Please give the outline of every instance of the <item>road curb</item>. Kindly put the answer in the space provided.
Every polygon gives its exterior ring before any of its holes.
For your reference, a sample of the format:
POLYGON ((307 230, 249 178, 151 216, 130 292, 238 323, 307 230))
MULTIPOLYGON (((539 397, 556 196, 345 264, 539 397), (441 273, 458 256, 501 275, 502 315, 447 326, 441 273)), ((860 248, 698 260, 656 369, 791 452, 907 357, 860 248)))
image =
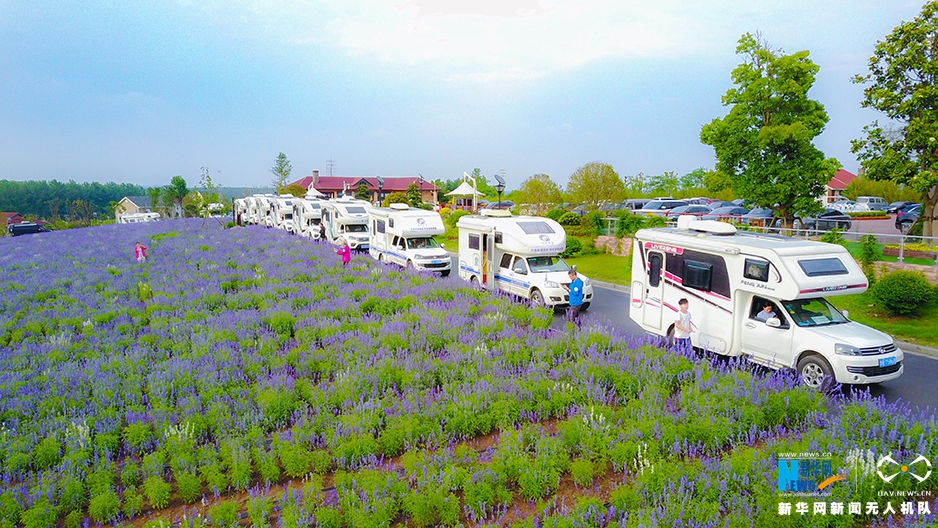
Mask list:
POLYGON ((593 286, 615 291, 630 293, 630 287, 622 285, 611 283, 599 281, 592 279, 589 280, 593 286))

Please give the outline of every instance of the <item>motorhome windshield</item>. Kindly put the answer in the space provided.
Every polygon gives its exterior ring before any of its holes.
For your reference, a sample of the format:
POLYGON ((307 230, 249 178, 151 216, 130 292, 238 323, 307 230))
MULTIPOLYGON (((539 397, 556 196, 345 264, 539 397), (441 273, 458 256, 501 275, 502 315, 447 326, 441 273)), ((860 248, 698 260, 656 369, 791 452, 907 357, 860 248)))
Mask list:
POLYGON ((412 238, 407 240, 407 244, 409 249, 423 249, 438 248, 439 246, 435 239, 431 238, 412 238))
POLYGON ((849 322, 839 311, 824 298, 818 298, 814 299, 803 299, 783 302, 784 308, 790 315, 796 324, 800 327, 810 327, 844 323, 849 322))
POLYGON ((559 272, 568 271, 570 268, 562 258, 554 256, 537 256, 535 257, 530 257, 526 259, 530 268, 532 273, 538 273, 559 272))
POLYGON ((359 233, 367 233, 367 225, 359 224, 355 225, 346 225, 345 228, 346 232, 359 233))

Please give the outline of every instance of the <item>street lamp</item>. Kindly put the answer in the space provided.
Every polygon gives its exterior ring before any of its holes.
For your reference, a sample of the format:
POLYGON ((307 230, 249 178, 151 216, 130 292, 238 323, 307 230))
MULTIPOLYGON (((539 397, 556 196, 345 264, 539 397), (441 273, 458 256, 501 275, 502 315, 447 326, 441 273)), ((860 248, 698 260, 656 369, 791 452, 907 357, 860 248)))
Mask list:
POLYGON ((497 206, 500 210, 502 207, 502 202, 501 197, 502 193, 505 189, 505 182, 501 175, 495 174, 495 178, 497 182, 495 187, 498 194, 498 204, 497 206))
POLYGON ((422 174, 418 173, 419 181, 419 186, 421 203, 423 203, 424 202, 422 190, 422 186, 424 181, 422 174))
POLYGON ((378 199, 378 203, 379 207, 383 202, 382 201, 383 187, 385 182, 384 178, 377 174, 376 178, 379 188, 378 199))

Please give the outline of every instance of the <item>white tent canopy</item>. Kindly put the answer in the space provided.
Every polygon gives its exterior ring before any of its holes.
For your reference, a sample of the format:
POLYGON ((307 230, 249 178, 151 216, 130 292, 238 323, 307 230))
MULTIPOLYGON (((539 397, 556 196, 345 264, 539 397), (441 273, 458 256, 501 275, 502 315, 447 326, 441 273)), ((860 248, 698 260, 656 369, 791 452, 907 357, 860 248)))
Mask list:
POLYGON ((477 191, 470 185, 464 181, 455 189, 447 194, 447 196, 466 196, 470 197, 474 195, 479 196, 482 194, 477 191))
POLYGON ((319 197, 326 196, 311 185, 308 189, 306 195, 307 199, 308 198, 312 196, 319 197))

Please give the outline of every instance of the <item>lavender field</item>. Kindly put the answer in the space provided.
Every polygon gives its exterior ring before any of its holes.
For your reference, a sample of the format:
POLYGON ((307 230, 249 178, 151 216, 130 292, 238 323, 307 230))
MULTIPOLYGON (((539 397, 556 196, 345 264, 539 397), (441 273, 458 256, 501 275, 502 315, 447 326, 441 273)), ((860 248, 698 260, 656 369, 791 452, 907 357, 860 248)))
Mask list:
POLYGON ((0 239, 0 527, 93 526, 474 526, 771 527, 794 526, 934 526, 938 473, 920 481, 904 473, 886 483, 877 473, 877 460, 888 454, 898 462, 938 456, 936 417, 870 399, 838 400, 801 388, 791 374, 755 372, 732 363, 667 351, 599 325, 553 330, 551 313, 472 289, 462 281, 388 267, 359 255, 344 269, 331 247, 262 227, 223 229, 216 223, 188 220, 101 227, 0 239), (833 471, 848 477, 803 497, 779 493, 778 457, 784 453, 820 453, 833 460, 833 471), (136 263, 132 250, 137 239, 150 248, 148 263, 136 263))

